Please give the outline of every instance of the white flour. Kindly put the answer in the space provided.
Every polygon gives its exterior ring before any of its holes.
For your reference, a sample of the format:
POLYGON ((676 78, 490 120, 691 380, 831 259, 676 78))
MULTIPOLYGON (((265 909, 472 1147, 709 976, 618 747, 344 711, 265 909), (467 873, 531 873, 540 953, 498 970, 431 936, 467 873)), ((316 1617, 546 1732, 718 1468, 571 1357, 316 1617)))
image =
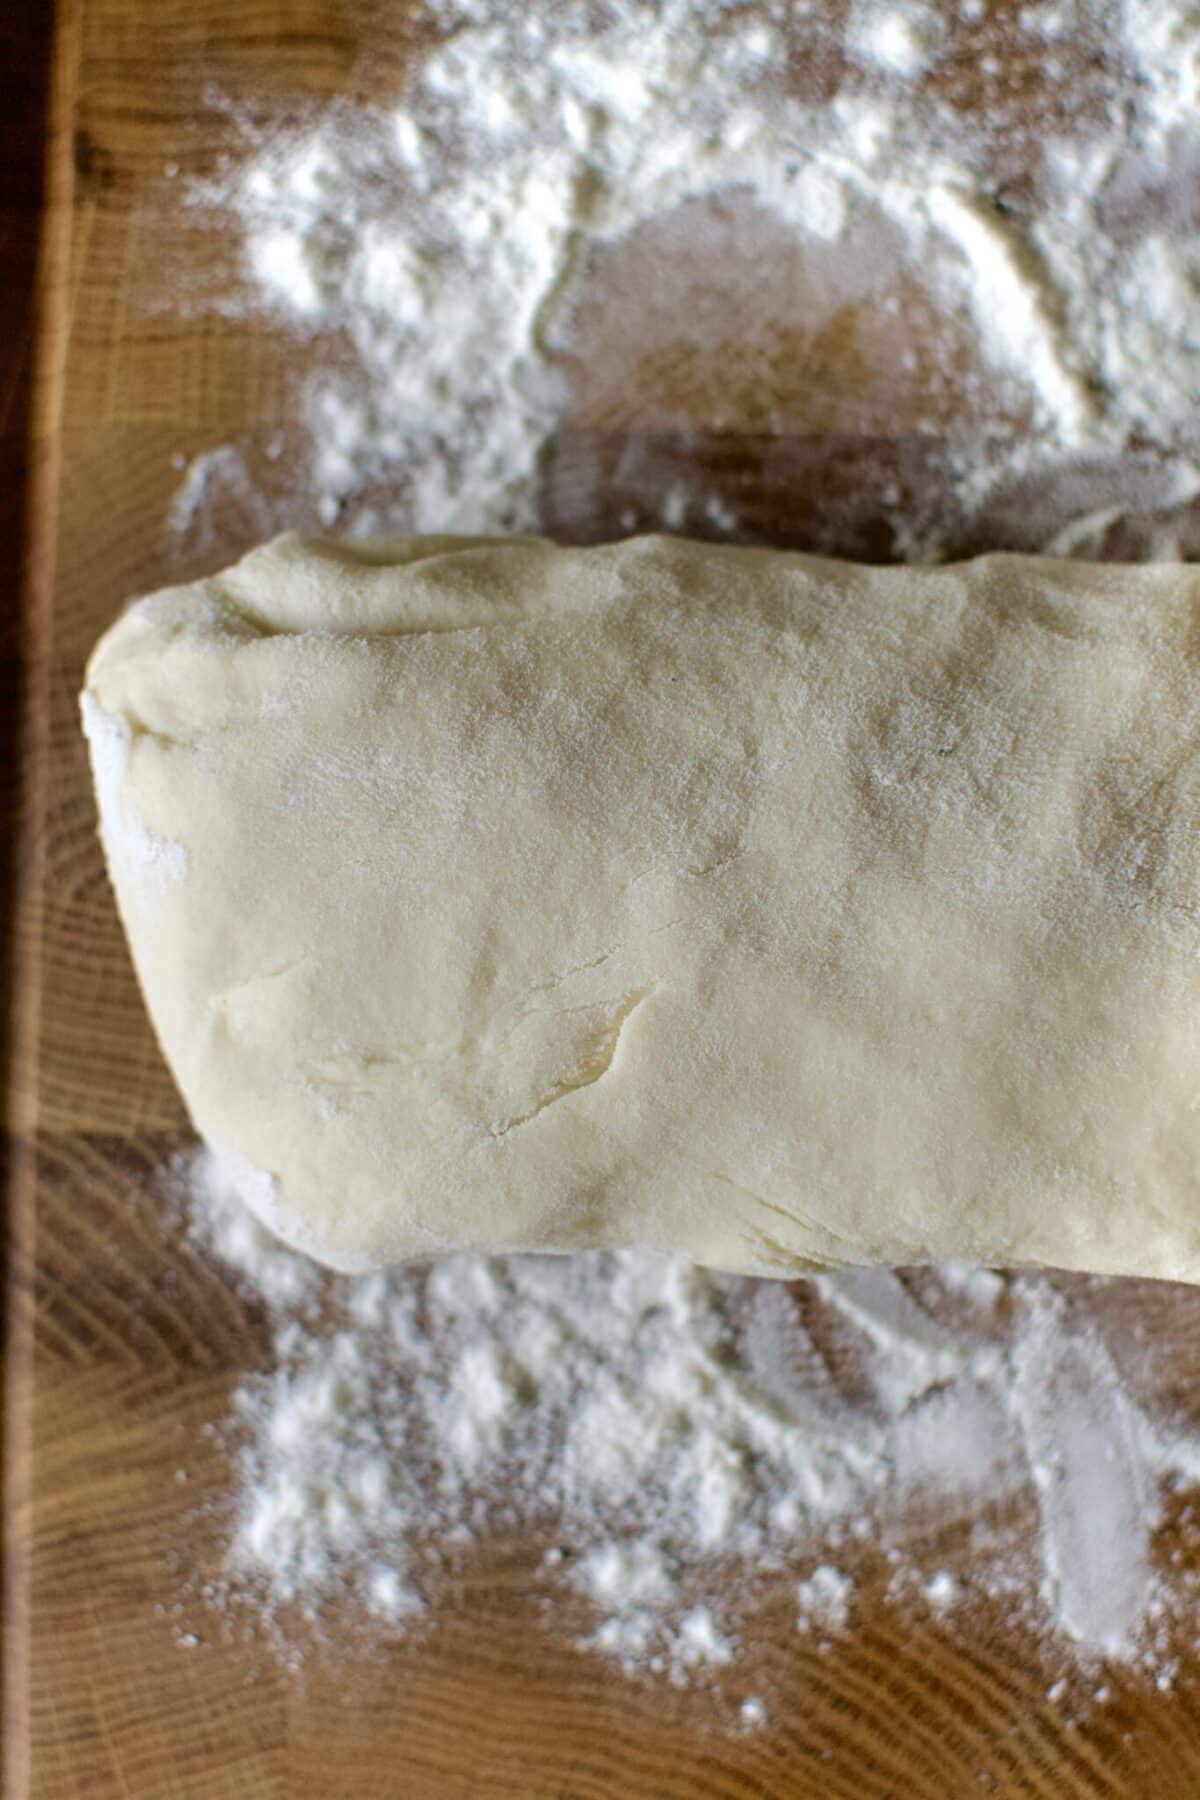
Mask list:
MULTIPOLYGON (((777 2, 735 12, 722 0, 517 7, 440 2, 433 11, 445 34, 389 108, 336 104, 281 132, 246 134, 246 158, 190 197, 231 211, 244 238, 246 282, 225 308, 264 309, 315 343, 300 402, 309 448, 275 514, 352 529, 592 531, 615 485, 608 476, 595 496, 575 464, 556 484, 547 463, 564 422, 620 431, 758 430, 768 441, 828 432, 857 444, 896 437, 939 489, 922 516, 863 460, 861 484, 892 532, 892 554, 927 556, 973 530, 1026 548, 1100 509, 1168 510, 1197 491, 1200 238, 1194 201, 1200 21, 1186 0, 1127 0, 1026 7, 1000 29, 985 8, 853 4, 844 32, 831 11, 777 2), (840 330, 850 335, 845 378, 823 392, 806 379, 803 343, 840 330), (1006 68, 1023 71, 1019 106, 1005 82, 1006 68), (1071 478, 1049 501, 1046 476, 1071 478)), ((737 492, 707 491, 703 475, 693 503, 634 490, 636 523, 703 527, 709 503, 722 530, 738 515, 737 492)), ((200 531, 209 478, 188 476, 173 523, 200 531)), ((1169 549, 1171 523, 1156 521, 1134 553, 1169 549)), ((764 480, 795 485, 764 448, 764 480)))
POLYGON ((348 1605, 365 1633, 398 1633, 438 1607, 437 1549, 498 1531, 535 1530, 549 1543, 542 1571, 552 1590, 586 1601, 593 1623, 573 1635, 580 1648, 680 1685, 736 1668, 764 1590, 793 1571, 797 1629, 822 1642, 854 1627, 855 1579, 844 1567, 867 1547, 886 1552, 895 1602, 947 1619, 987 1597, 1085 1668, 1104 1656, 1169 1678, 1171 1617, 1195 1603, 1186 1581, 1161 1579, 1155 1555, 1172 1495, 1200 1477, 1200 1441, 1187 1426, 1151 1421, 1123 1382, 1099 1329, 1046 1278, 949 1269, 921 1274, 915 1288, 888 1271, 849 1271, 790 1286, 718 1275, 644 1252, 566 1258, 451 1256, 435 1264, 352 1280, 325 1277, 256 1226, 210 1153, 197 1149, 176 1160, 169 1186, 189 1201, 192 1235, 272 1309, 275 1370, 242 1383, 232 1429, 239 1478, 225 1573, 213 1596, 310 1614, 348 1605), (921 1548, 930 1520, 974 1522, 969 1555, 952 1571, 921 1548), (1008 1523, 983 1526, 999 1506, 1008 1523))
MULTIPOLYGON (((852 551, 863 520, 881 525, 880 554, 926 558, 967 543, 1132 556, 1194 551, 1200 331, 1200 13, 1185 0, 1115 0, 1023 6, 726 4, 726 0, 560 0, 552 7, 438 0, 442 38, 391 104, 313 110, 285 129, 261 130, 230 108, 244 152, 189 199, 242 234, 245 280, 220 308, 269 316, 303 341, 299 441, 213 445, 187 468, 168 523, 181 550, 214 558, 286 524, 485 532, 536 527, 569 536, 651 527, 754 536, 741 489, 704 450, 728 431, 762 445, 756 481, 778 501, 824 480, 830 443, 854 448, 849 496, 822 510, 818 548, 852 551)), ((193 1208, 193 1235, 265 1301, 273 1321, 275 1370, 242 1385, 232 1428, 239 1475, 227 1571, 213 1595, 312 1614, 348 1604, 368 1631, 401 1632, 437 1612, 437 1546, 525 1526, 547 1537, 546 1573, 582 1649, 676 1682, 735 1679, 762 1591, 789 1582, 799 1629, 821 1642, 854 1628, 862 1553, 883 1552, 895 1601, 946 1624, 982 1599, 1047 1637, 1047 1656, 1144 1664, 1164 1687, 1195 1580, 1161 1565, 1171 1506, 1200 1478, 1200 1444, 1188 1425, 1151 1419, 1096 1323, 1049 1278, 946 1269, 908 1279, 854 1272, 789 1287, 730 1280, 646 1255, 479 1259, 329 1283, 257 1228, 211 1160, 197 1152, 174 1171, 193 1208), (954 1563, 929 1520, 958 1522, 970 1550, 954 1563)), ((749 1695, 738 1715, 747 1729, 768 1720, 768 1701, 749 1695)))
POLYGON ((82 727, 89 742, 94 780, 102 799, 101 816, 114 823, 105 843, 108 855, 125 863, 144 886, 152 888, 187 879, 188 860, 186 846, 154 836, 130 799, 125 772, 132 745, 132 734, 127 722, 103 713, 86 693, 81 702, 82 727))
POLYGON ((911 4, 900 7, 879 7, 868 4, 852 8, 845 40, 851 55, 869 65, 874 64, 887 73, 909 79, 927 72, 936 63, 949 35, 946 22, 935 7, 911 4))
POLYGON ((796 1593, 800 1608, 796 1624, 800 1630, 844 1631, 848 1623, 854 1584, 850 1577, 829 1564, 819 1564, 809 1577, 799 1583, 796 1593))

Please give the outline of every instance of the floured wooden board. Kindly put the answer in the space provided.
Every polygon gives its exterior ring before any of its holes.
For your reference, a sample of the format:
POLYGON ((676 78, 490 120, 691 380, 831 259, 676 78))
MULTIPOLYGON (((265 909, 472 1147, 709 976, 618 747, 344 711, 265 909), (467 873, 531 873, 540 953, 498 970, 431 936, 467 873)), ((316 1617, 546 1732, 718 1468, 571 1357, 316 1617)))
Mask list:
MULTIPOLYGON (((345 1619, 293 1674, 263 1635, 205 1611, 193 1593, 220 1566, 232 1469, 213 1434, 238 1381, 270 1359, 269 1320, 182 1240, 151 1191, 151 1175, 187 1138, 185 1119, 145 1018, 102 867, 75 701, 86 652, 126 597, 235 555, 256 532, 234 499, 213 543, 181 542, 166 525, 185 459, 236 439, 253 467, 293 419, 296 340, 264 323, 161 304, 161 270, 177 266, 180 295, 236 256, 236 244, 184 216, 175 168, 202 177, 229 147, 229 114, 202 97, 215 90, 273 117, 306 98, 393 92, 428 31, 403 4, 262 0, 234 9, 202 0, 96 0, 60 8, 56 50, 50 281, 41 322, 41 465, 22 798, 32 815, 13 1011, 23 1063, 11 1266, 8 1655, 12 1708, 4 1726, 15 1794, 70 1796, 404 1796, 406 1800, 747 1796, 945 1800, 971 1794, 1183 1798, 1200 1789, 1200 1656, 1189 1652, 1166 1691, 1138 1671, 1074 1679, 1055 1698, 1040 1651, 997 1601, 945 1620, 886 1600, 887 1569, 869 1545, 845 1558, 855 1580, 855 1629, 826 1647, 796 1630, 795 1572, 766 1593, 732 1682, 719 1691, 630 1679, 572 1647, 587 1618, 545 1622, 544 1540, 508 1537, 452 1556, 443 1603, 411 1642, 363 1644, 345 1619), (740 1730, 738 1695, 763 1695, 767 1725, 740 1730)), ((590 498, 620 464, 672 481, 693 451, 742 482, 760 536, 806 542, 847 477, 845 421, 823 416, 775 448, 795 472, 800 514, 778 486, 761 490, 761 420, 724 428, 690 449, 676 434, 645 435, 601 408, 559 444, 550 509, 566 535, 620 530, 590 498)), ((1160 1399, 1179 1418, 1200 1413, 1200 1295, 1130 1282, 1104 1297, 1106 1338, 1118 1359, 1145 1331, 1168 1343, 1160 1399)), ((1155 1555, 1191 1565, 1198 1548, 1184 1495, 1155 1555)), ((928 1524, 930 1558, 960 1569, 970 1564, 963 1526, 928 1524)), ((847 358, 835 335, 804 355, 830 359, 825 390, 846 379, 847 358)))

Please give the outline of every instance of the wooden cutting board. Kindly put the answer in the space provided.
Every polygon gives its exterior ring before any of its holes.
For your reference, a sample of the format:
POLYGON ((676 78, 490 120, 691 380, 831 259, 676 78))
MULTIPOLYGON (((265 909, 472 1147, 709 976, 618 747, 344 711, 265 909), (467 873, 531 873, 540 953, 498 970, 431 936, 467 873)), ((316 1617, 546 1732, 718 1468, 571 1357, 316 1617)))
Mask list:
MULTIPOLYGON (((186 1133, 184 1115, 145 1019, 101 864, 75 701, 86 652, 128 595, 212 566, 212 544, 179 545, 164 528, 182 458, 232 440, 265 482, 267 443, 294 420, 295 343, 258 325, 187 307, 237 247, 180 205, 180 188, 231 148, 229 116, 202 98, 217 89, 266 122, 315 97, 393 93, 423 36, 403 0, 62 0, 55 33, 40 303, 30 551, 20 635, 25 691, 17 766, 16 953, 12 960, 11 1229, 7 1285, 6 1792, 43 1800, 356 1796, 354 1800, 625 1800, 629 1797, 947 1800, 986 1795, 1164 1800, 1200 1794, 1200 1656, 1187 1663, 1170 1695, 1116 1672, 1103 1707, 1052 1702, 1034 1646, 987 1608, 949 1627, 889 1607, 868 1556, 857 1576, 857 1630, 824 1653, 796 1632, 787 1582, 759 1615, 729 1699, 625 1680, 545 1628, 536 1541, 491 1542, 454 1565, 447 1600, 418 1642, 368 1653, 337 1637, 290 1675, 265 1643, 187 1598, 219 1564, 230 1469, 208 1426, 223 1416, 234 1383, 269 1358, 268 1322, 165 1224, 147 1180, 186 1133), (734 1730, 739 1693, 767 1696, 769 1727, 751 1735, 734 1730)), ((689 444, 612 413, 566 431, 548 476, 548 509, 564 534, 604 536, 628 502, 613 474, 633 445, 638 469, 668 480, 687 456, 739 487, 742 516, 759 535, 861 553, 880 548, 871 519, 846 515, 859 446, 827 416, 786 445, 798 477, 784 497, 761 486, 753 427, 689 444)), ((1111 1302, 1115 1317, 1173 1334, 1172 1405, 1200 1407, 1200 1301, 1132 1282, 1111 1302)), ((234 504, 221 551, 231 554, 256 534, 234 504)), ((847 379, 832 340, 824 389, 819 359, 808 372, 816 393, 847 379)))

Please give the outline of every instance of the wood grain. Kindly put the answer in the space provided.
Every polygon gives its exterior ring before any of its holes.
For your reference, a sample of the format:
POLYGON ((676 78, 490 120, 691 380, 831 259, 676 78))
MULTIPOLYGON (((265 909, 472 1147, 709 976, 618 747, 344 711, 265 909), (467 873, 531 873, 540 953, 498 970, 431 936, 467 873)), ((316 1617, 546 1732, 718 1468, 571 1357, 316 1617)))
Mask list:
MULTIPOLYGON (((397 0, 63 0, 56 23, 33 439, 35 494, 21 622, 1 640, 7 713, 21 672, 19 781, 0 784, 0 841, 19 848, 4 877, 17 902, 9 978, 11 1185, 7 1371, 6 1792, 36 1800, 342 1796, 379 1800, 736 1800, 953 1800, 983 1794, 1058 1800, 1189 1800, 1200 1791, 1200 1661, 1192 1648, 1170 1695, 1117 1671, 1103 1706, 1082 1679, 1053 1704, 1037 1645, 992 1603, 947 1627, 886 1601, 887 1564, 872 1545, 856 1553, 856 1630, 825 1651, 794 1630, 791 1580, 765 1584, 735 1677, 715 1692, 687 1693, 627 1680, 572 1649, 569 1612, 547 1630, 541 1542, 496 1540, 449 1561, 429 1627, 400 1646, 365 1651, 347 1617, 292 1675, 248 1615, 205 1609, 199 1592, 220 1567, 230 1452, 207 1427, 225 1417, 233 1384, 270 1357, 267 1321, 184 1242, 149 1191, 152 1171, 182 1141, 186 1121, 147 1024, 101 865, 74 702, 87 650, 126 596, 209 566, 214 544, 170 539, 163 524, 180 475, 172 460, 233 439, 265 482, 268 439, 291 428, 297 347, 281 334, 184 304, 227 278, 237 250, 219 222, 182 209, 167 164, 201 176, 230 148, 230 115, 202 97, 219 90, 265 124, 335 92, 366 99, 395 92, 429 28, 397 0), (769 1729, 740 1731, 737 1700, 767 1695, 769 1729)), ((850 420, 829 398, 854 384, 845 343, 837 334, 777 344, 770 367, 747 369, 745 415, 687 434, 671 424, 672 406, 702 411, 713 371, 677 355, 651 369, 640 413, 598 386, 556 445, 546 468, 545 512, 561 537, 602 536, 685 473, 735 497, 747 536, 879 558, 891 553, 890 511, 918 517, 944 476, 941 445, 877 403, 850 420), (761 381, 789 392, 789 435, 765 431, 761 381)), ((1200 1305, 1184 1291, 1129 1282, 1096 1301, 1113 1354, 1132 1367, 1138 1329, 1159 1346, 1146 1378, 1160 1404, 1193 1411, 1200 1402, 1200 1305)), ((0 353, 0 420, 17 415, 24 363, 19 332, 0 353)), ((31 177, 11 201, 0 154, 0 212, 28 237, 42 195, 31 177)), ((1049 106, 1032 63, 985 101, 1049 106)), ((930 1521, 929 1544, 941 1556, 970 1555, 963 1525, 930 1521)), ((941 74, 951 100, 984 78, 954 63, 941 74)), ((233 512, 220 554, 255 536, 255 520, 233 512)), ((1079 104, 1104 103, 1104 70, 1080 75, 1079 104)), ((1007 6, 993 5, 981 30, 1001 49, 1007 6)), ((1197 1554, 1183 1524, 1173 1548, 1197 1554)), ((1019 508, 1004 541, 1020 543, 1019 508)))

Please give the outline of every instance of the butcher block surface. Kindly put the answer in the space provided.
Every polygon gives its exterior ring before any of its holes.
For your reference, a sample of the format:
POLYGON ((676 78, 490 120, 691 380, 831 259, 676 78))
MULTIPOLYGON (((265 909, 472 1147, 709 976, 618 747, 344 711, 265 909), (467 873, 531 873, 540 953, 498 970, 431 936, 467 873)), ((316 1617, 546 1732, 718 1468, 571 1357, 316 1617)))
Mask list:
MULTIPOLYGON (((292 1671, 264 1635, 205 1607, 195 1594, 220 1563, 232 1471, 211 1425, 226 1414, 234 1385, 269 1362, 266 1315, 184 1242, 153 1191, 152 1174, 189 1134, 140 1000, 103 868, 75 700, 88 650, 128 596, 211 567, 212 550, 180 551, 164 529, 182 458, 237 438, 251 457, 294 408, 294 341, 262 324, 145 304, 145 272, 231 251, 183 217, 169 163, 200 176, 228 146, 228 116, 201 99, 211 89, 279 110, 293 100, 394 90, 422 35, 402 0, 62 0, 51 49, 44 197, 34 157, 6 159, 4 254, 41 235, 25 574, 6 587, 3 700, 18 736, 0 787, 13 926, 7 969, 9 1250, 6 1303, 5 1792, 45 1800, 267 1799, 478 1800, 735 1800, 958 1800, 983 1795, 1163 1800, 1200 1794, 1200 1653, 1162 1693, 1143 1675, 1113 1671, 1102 1707, 1054 1702, 1035 1646, 986 1603, 947 1624, 885 1601, 883 1573, 856 1569, 856 1630, 824 1649, 795 1630, 794 1577, 756 1614, 730 1695, 626 1678, 545 1624, 541 1541, 489 1541, 459 1556, 436 1614, 410 1643, 362 1645, 348 1621, 292 1671), (736 1693, 767 1697, 766 1727, 738 1729, 736 1693)), ((1200 1409, 1200 1295, 1128 1282, 1106 1299, 1110 1328, 1171 1333, 1171 1406, 1200 1409)), ((12 281, 0 377, 9 470, 24 406, 23 302, 12 281)), ((33 5, 0 77, 11 129, 39 86, 33 5)), ((0 481, 0 517, 8 528, 16 475, 0 481)), ((744 453, 727 434, 721 456, 744 453)))

